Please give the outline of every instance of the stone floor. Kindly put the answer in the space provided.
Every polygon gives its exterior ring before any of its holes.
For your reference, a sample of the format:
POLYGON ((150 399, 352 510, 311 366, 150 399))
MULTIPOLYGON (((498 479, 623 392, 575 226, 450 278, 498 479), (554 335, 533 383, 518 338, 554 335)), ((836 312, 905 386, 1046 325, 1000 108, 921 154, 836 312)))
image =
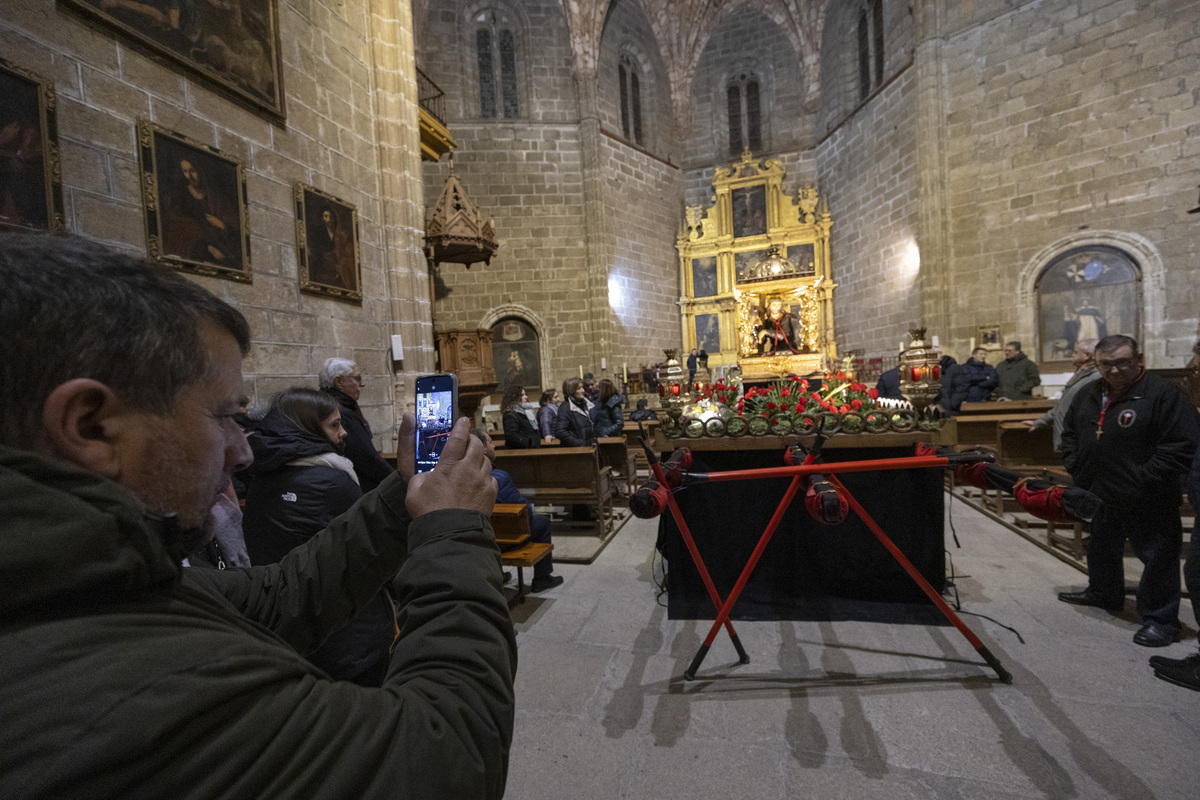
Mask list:
POLYGON ((632 520, 591 566, 559 565, 563 586, 529 600, 515 611, 519 648, 516 725, 506 797, 512 800, 642 798, 746 798, 778 800, 804 798, 1200 798, 1200 694, 1156 680, 1146 662, 1150 654, 1188 655, 1197 647, 1191 607, 1184 601, 1185 641, 1155 652, 1131 643, 1137 626, 1131 598, 1122 616, 1059 603, 1056 591, 1083 586, 1082 574, 956 501, 950 508, 962 547, 951 550, 965 621, 1015 677, 1011 686, 1000 683, 955 628, 895 626, 853 622, 738 622, 736 628, 753 661, 740 666, 724 633, 717 639, 694 683, 681 677, 711 623, 668 619, 654 584, 662 569, 654 549, 655 521, 632 520))

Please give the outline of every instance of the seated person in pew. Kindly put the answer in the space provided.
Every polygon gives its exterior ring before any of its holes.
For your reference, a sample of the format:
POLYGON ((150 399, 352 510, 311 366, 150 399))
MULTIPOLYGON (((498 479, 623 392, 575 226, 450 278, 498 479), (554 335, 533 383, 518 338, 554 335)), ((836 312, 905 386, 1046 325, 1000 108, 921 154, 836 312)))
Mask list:
POLYGON ((648 421, 656 419, 656 413, 648 408, 648 402, 645 398, 637 400, 636 410, 630 414, 630 420, 635 422, 648 421))
MULTIPOLYGON (((495 446, 487 432, 480 428, 474 428, 471 433, 485 445, 485 454, 493 466, 492 475, 497 484, 496 503, 525 504, 530 505, 531 517, 530 531, 532 541, 545 544, 552 544, 551 531, 551 523, 548 516, 534 513, 532 505, 518 490, 509 474, 505 471, 494 467, 495 457, 495 446)), ((553 574, 553 555, 548 555, 534 566, 534 571, 530 592, 537 593, 562 585, 564 578, 553 574)))
POLYGON ((972 351, 971 358, 951 371, 949 392, 942 392, 947 401, 943 404, 943 411, 948 415, 957 415, 963 402, 980 402, 988 400, 999 380, 995 368, 987 363, 987 351, 983 348, 977 348, 972 351))

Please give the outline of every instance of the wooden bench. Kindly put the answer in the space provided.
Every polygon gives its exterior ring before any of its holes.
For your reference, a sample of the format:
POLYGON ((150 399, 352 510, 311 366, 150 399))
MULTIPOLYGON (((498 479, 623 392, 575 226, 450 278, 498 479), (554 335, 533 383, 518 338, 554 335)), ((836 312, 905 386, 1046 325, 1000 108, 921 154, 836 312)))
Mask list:
POLYGON ((524 602, 527 592, 523 577, 523 569, 527 567, 531 568, 552 553, 553 544, 532 542, 530 530, 531 513, 528 504, 504 504, 496 503, 494 507, 491 520, 497 544, 501 549, 502 565, 516 567, 518 584, 515 596, 508 601, 509 608, 524 602))
POLYGON ((597 517, 595 528, 598 536, 605 536, 613 523, 612 472, 610 467, 600 465, 597 445, 586 447, 551 446, 532 449, 505 449, 496 451, 495 467, 509 473, 521 494, 536 504, 588 505, 596 507, 597 517))
MULTIPOLYGON (((623 432, 626 438, 627 446, 633 454, 635 469, 649 472, 650 467, 642 447, 641 436, 641 431, 637 421, 632 421, 627 418, 623 426, 623 432)), ((655 419, 643 421, 643 425, 650 443, 654 442, 654 432, 661 424, 660 418, 656 417, 655 419)))
POLYGON ((600 463, 613 469, 613 474, 625 484, 625 491, 626 497, 631 496, 634 490, 637 469, 635 456, 636 450, 629 447, 625 435, 610 437, 600 437, 597 441, 600 463))
POLYGON ((1022 414, 1031 419, 1041 416, 1055 405, 1057 401, 1046 398, 1034 398, 1023 400, 998 401, 962 402, 959 412, 960 416, 970 416, 984 414, 1022 414))
POLYGON ((960 445, 997 445, 999 437, 998 423, 1018 422, 1034 418, 1039 415, 1027 413, 1016 414, 982 414, 954 417, 956 441, 960 445))

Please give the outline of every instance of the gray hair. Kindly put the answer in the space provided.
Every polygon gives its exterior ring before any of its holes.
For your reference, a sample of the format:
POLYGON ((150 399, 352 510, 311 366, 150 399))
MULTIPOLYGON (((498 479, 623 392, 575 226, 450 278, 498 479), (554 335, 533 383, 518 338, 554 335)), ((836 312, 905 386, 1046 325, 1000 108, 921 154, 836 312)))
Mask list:
POLYGON ((0 233, 0 371, 0 444, 32 450, 43 431, 42 415, 45 402, 55 388, 77 377, 100 381, 137 411, 158 415, 170 414, 181 390, 206 378, 212 368, 201 335, 201 323, 211 324, 233 336, 244 356, 250 349, 250 329, 241 312, 175 272, 81 238, 24 233, 0 233))
POLYGON ((326 360, 318 376, 320 389, 329 389, 334 388, 334 381, 338 378, 350 375, 354 370, 357 362, 339 357, 333 357, 326 360))
POLYGON ((1095 350, 1099 340, 1094 338, 1087 339, 1083 339, 1076 342, 1076 346, 1086 353, 1090 356, 1094 355, 1095 350))

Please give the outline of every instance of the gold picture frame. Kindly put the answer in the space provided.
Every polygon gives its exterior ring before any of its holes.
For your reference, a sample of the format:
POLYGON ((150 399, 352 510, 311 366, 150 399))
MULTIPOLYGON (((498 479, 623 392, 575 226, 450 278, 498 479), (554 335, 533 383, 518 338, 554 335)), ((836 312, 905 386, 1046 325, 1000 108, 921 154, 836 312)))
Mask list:
POLYGON ((139 161, 142 177, 143 208, 149 258, 166 266, 201 275, 251 283, 251 270, 248 201, 244 165, 213 147, 147 121, 138 120, 139 161))
POLYGON ((0 58, 0 127, 0 229, 64 233, 66 229, 62 185, 62 175, 57 132, 57 99, 52 81, 0 58))
POLYGON ((320 295, 358 304, 362 302, 361 261, 358 214, 356 206, 342 199, 303 183, 297 183, 294 188, 299 286, 304 293, 320 295))
POLYGON ((241 0, 235 5, 226 2, 148 3, 141 0, 57 0, 59 5, 98 23, 158 60, 166 59, 233 99, 281 123, 286 117, 285 111, 277 0, 241 0))
POLYGON ((1002 350, 1004 343, 1001 334, 1001 326, 997 324, 978 326, 978 335, 976 347, 983 348, 987 350, 1002 350))

